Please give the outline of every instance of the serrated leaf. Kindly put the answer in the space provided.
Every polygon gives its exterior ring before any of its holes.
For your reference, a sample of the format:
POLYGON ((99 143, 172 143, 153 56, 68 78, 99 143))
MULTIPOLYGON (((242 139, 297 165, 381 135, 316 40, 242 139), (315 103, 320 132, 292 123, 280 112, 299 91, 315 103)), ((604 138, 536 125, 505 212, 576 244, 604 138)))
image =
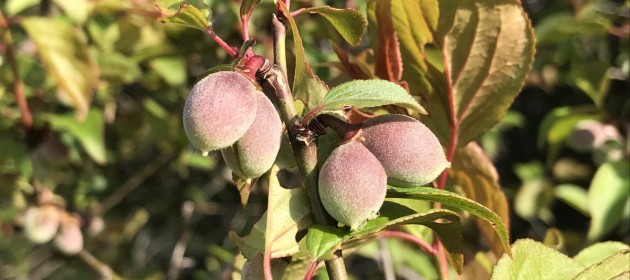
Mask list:
POLYGON ((426 113, 423 107, 403 88, 397 84, 383 80, 354 80, 335 87, 327 94, 318 106, 324 110, 340 110, 347 106, 351 106, 357 108, 373 107, 392 104, 408 108, 422 113, 426 113))
POLYGON ((333 250, 344 242, 354 239, 360 239, 379 232, 386 229, 407 224, 417 224, 424 225, 433 229, 437 228, 436 232, 447 237, 448 243, 453 251, 461 250, 461 229, 459 223, 459 216, 455 213, 449 210, 443 209, 435 209, 422 213, 417 213, 413 210, 407 207, 387 199, 381 208, 379 217, 369 221, 362 227, 352 232, 347 228, 337 228, 328 226, 316 225, 310 227, 307 236, 307 247, 313 258, 320 259, 330 257, 333 250), (434 222, 439 219, 444 219, 447 223, 440 223, 434 222), (453 235, 457 236, 459 232, 459 242, 453 235))
POLYGON ((623 215, 625 205, 630 196, 630 162, 626 160, 615 162, 609 162, 605 163, 599 167, 594 176, 588 191, 588 205, 591 216, 591 223, 587 236, 588 240, 595 240, 599 239, 612 230, 619 222, 623 215))
POLYGON ((157 0, 156 3, 160 11, 161 15, 158 20, 163 23, 171 23, 178 24, 203 31, 205 31, 211 27, 206 15, 205 17, 201 10, 194 6, 189 4, 181 4, 176 12, 172 13, 170 9, 171 6, 163 6, 157 3, 157 0))
POLYGON ((396 198, 412 198, 437 202, 445 205, 467 211, 476 216, 488 222, 493 227, 499 238, 506 252, 510 252, 509 232, 502 220, 496 213, 484 206, 470 199, 461 196, 455 193, 444 190, 425 187, 405 188, 390 187, 388 189, 387 197, 396 198))
POLYGON ((47 120, 55 131, 67 132, 77 139, 88 155, 98 164, 106 164, 106 154, 104 136, 104 123, 102 114, 103 113, 96 109, 90 109, 84 121, 80 121, 71 115, 67 114, 63 115, 51 114, 44 114, 43 118, 47 120))
POLYGON ((24 17, 21 22, 26 31, 37 47, 43 63, 48 71, 55 80, 59 88, 58 94, 61 101, 69 103, 74 108, 79 119, 84 119, 87 114, 94 90, 98 81, 99 69, 93 58, 89 54, 86 43, 82 38, 80 31, 61 19, 56 18, 24 17))
POLYGON ((308 197, 303 188, 290 189, 286 189, 280 186, 277 177, 278 168, 274 165, 269 173, 269 198, 267 211, 254 226, 250 234, 244 238, 240 237, 234 232, 229 233, 230 238, 237 244, 243 255, 249 259, 254 257, 258 253, 265 252, 270 254, 271 258, 277 258, 289 256, 299 251, 299 246, 296 240, 296 233, 300 230, 307 228, 311 223, 311 215, 308 197))
POLYGON ((367 22, 363 15, 359 11, 352 9, 340 9, 327 6, 317 6, 319 7, 306 8, 304 12, 314 13, 322 16, 329 22, 350 45, 354 46, 358 46, 366 30, 367 22))
MULTIPOLYGON (((478 202, 494 212, 499 216, 509 232, 509 207, 505 196, 499 184, 497 171, 493 164, 481 148, 476 142, 471 142, 464 147, 457 149, 450 174, 458 185, 463 189, 467 197, 478 202)), ((488 242, 491 248, 497 257, 501 256, 504 251, 500 240, 494 232, 494 228, 487 223, 477 218, 475 221, 481 232, 488 242)))
POLYGON ((371 35, 372 40, 378 42, 375 47, 375 63, 374 67, 376 75, 382 79, 394 82, 398 82, 402 78, 403 68, 402 58, 397 34, 392 21, 391 1, 371 1, 368 7, 368 15, 370 19, 370 32, 375 35, 371 35))
POLYGON ((300 100, 305 104, 307 108, 312 109, 316 107, 320 102, 328 91, 328 86, 315 75, 311 67, 306 60, 305 52, 301 38, 294 19, 282 1, 278 2, 278 4, 283 14, 288 20, 293 36, 295 48, 295 69, 292 88, 292 92, 295 98, 300 100))
POLYGON ((627 279, 630 275, 630 250, 626 249, 626 250, 621 251, 606 259, 589 267, 585 270, 581 272, 573 279, 578 280, 601 279, 620 279, 618 280, 627 279))
POLYGON ((591 266, 606 259, 607 258, 621 251, 630 249, 628 245, 624 243, 615 241, 610 241, 606 242, 602 242, 596 243, 586 248, 581 250, 574 258, 578 262, 586 266, 591 266))
POLYGON ((516 241, 512 248, 512 258, 506 254, 498 262, 493 271, 491 279, 496 280, 526 280, 530 279, 545 280, 566 280, 571 279, 581 271, 584 267, 572 259, 561 253, 540 243, 530 239, 522 239, 516 241))

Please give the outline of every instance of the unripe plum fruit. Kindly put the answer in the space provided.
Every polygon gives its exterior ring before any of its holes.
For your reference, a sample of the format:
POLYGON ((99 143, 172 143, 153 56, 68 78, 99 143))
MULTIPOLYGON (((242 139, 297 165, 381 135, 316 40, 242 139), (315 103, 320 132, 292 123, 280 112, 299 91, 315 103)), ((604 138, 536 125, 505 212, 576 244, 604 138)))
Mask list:
POLYGON ((54 243, 57 249, 63 253, 67 255, 73 255, 79 253, 83 248, 84 243, 83 236, 82 231, 81 233, 79 222, 73 220, 69 220, 62 224, 56 237, 55 238, 54 243))
POLYGON ((231 71, 221 71, 209 75, 198 82, 191 91, 185 103, 183 114, 183 123, 185 132, 192 145, 201 150, 202 154, 227 147, 231 145, 244 135, 254 120, 256 108, 255 86, 245 77, 239 73, 231 71))
POLYGON ((443 149, 439 141, 432 131, 419 121, 408 116, 395 114, 388 114, 375 117, 364 121, 362 131, 363 143, 367 148, 380 162, 386 171, 389 183, 395 186, 408 187, 428 184, 437 178, 445 168, 451 167, 446 159, 443 149))
POLYGON ((351 230, 355 230, 364 224, 367 220, 375 218, 384 201, 387 187, 387 177, 384 169, 378 160, 364 145, 357 141, 352 140, 334 149, 321 167, 319 175, 319 194, 323 205, 327 212, 340 223, 350 226, 351 230))
POLYGON ((37 244, 42 244, 51 240, 57 232, 59 227, 61 216, 60 211, 53 206, 44 206, 40 207, 29 207, 24 216, 24 226, 25 234, 30 241, 37 244))
POLYGON ((257 104, 256 115, 252 124, 242 138, 229 147, 221 151, 224 159, 230 168, 240 177, 244 179, 259 177, 271 168, 278 154, 280 147, 283 128, 281 120, 273 104, 261 91, 256 92, 256 100, 257 104))

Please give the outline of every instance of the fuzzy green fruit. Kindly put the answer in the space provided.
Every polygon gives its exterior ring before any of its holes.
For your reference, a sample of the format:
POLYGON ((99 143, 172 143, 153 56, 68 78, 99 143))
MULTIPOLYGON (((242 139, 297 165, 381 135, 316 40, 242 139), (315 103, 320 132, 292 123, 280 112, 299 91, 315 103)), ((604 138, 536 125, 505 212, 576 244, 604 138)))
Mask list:
POLYGON ((450 163, 446 159, 442 146, 436 136, 425 125, 413 118, 404 115, 390 114, 375 117, 364 121, 362 131, 363 143, 378 159, 386 171, 389 183, 395 186, 406 187, 424 185, 433 181, 441 174, 444 169, 450 167, 450 163))
POLYGON ((226 148, 231 145, 244 135, 254 120, 256 109, 255 87, 249 80, 240 73, 229 71, 223 71, 211 74, 199 81, 193 88, 185 103, 183 114, 183 123, 185 132, 190 142, 204 154, 210 151, 226 148))
POLYGON ((241 178, 246 179, 259 177, 271 168, 278 154, 280 147, 283 128, 281 120, 274 106, 268 98, 261 92, 257 92, 256 96, 257 102, 257 106, 256 115, 252 124, 243 137, 231 146, 221 151, 224 159, 230 168, 241 178))
POLYGON ((327 212, 340 223, 350 226, 351 230, 355 230, 364 224, 367 220, 375 218, 384 201, 387 187, 387 177, 384 169, 377 159, 364 145, 356 141, 351 141, 336 148, 321 167, 319 175, 319 192, 322 203, 327 212))
POLYGON ((44 206, 40 207, 29 207, 24 216, 24 228, 25 234, 30 241, 37 244, 43 244, 51 240, 57 232, 59 227, 61 216, 60 212, 55 206, 44 206))

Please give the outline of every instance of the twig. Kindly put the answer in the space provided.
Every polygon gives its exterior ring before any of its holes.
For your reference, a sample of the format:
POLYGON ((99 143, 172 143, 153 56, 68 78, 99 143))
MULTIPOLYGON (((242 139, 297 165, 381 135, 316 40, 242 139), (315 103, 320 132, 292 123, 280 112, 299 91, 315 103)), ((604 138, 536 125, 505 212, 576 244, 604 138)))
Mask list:
POLYGON ((14 95, 20 109, 22 120, 21 118, 22 126, 27 130, 32 127, 32 117, 24 92, 24 85, 19 72, 18 65, 13 44, 14 44, 13 38, 10 29, 9 22, 0 10, 0 26, 3 30, 2 34, 5 45, 5 53, 13 75, 14 85, 14 95))
POLYGON ((170 265, 168 271, 168 279, 178 279, 179 274, 182 268, 182 264, 184 263, 184 256, 186 249, 188 243, 192 237, 189 227, 190 220, 194 211, 195 207, 194 203, 190 201, 185 201, 182 207, 182 223, 183 229, 180 238, 174 248, 171 257, 170 265))
POLYGON ((387 244, 384 239, 380 239, 378 245, 381 258, 380 257, 383 268, 385 279, 386 280, 394 280, 396 279, 391 257, 387 244))
POLYGON ((215 33, 213 31, 211 28, 207 28, 209 29, 206 29, 206 34, 207 34, 222 48, 233 58, 237 58, 238 56, 238 52, 236 48, 232 47, 228 44, 221 38, 215 33))
MULTIPOLYGON (((274 47, 275 61, 280 63, 273 67, 263 67, 258 74, 259 79, 263 88, 273 96, 279 108, 280 114, 282 119, 287 126, 289 136, 303 182, 308 194, 314 219, 318 224, 331 225, 335 223, 327 214, 321 203, 318 190, 317 150, 315 144, 308 145, 304 142, 298 140, 299 126, 299 116, 295 110, 294 103, 290 88, 285 74, 286 68, 282 70, 282 62, 285 61, 285 50, 278 50, 278 48, 285 49, 286 28, 279 19, 275 16, 272 20, 272 24, 274 32, 274 47)), ((343 258, 340 250, 334 252, 335 258, 325 261, 326 266, 330 279, 335 280, 347 279, 347 275, 343 258)), ((278 5, 283 5, 283 2, 278 2, 278 5)))
POLYGON ((426 252, 432 255, 436 253, 436 250, 430 245, 423 240, 417 237, 410 234, 404 232, 394 231, 384 231, 379 234, 379 237, 384 238, 399 238, 404 240, 409 241, 415 244, 426 252))
POLYGON ((77 255, 77 257, 94 270, 100 275, 101 279, 120 279, 121 277, 115 274, 111 268, 107 265, 103 263, 87 251, 82 249, 77 255))
POLYGON ((119 203, 130 193, 161 168, 165 164, 171 159, 171 155, 166 153, 156 158, 137 172, 119 187, 110 196, 103 200, 99 208, 95 211, 97 215, 98 214, 102 214, 106 212, 119 203))
POLYGON ((315 261, 310 264, 304 277, 304 280, 311 280, 313 277, 315 273, 320 262, 319 261, 315 261))

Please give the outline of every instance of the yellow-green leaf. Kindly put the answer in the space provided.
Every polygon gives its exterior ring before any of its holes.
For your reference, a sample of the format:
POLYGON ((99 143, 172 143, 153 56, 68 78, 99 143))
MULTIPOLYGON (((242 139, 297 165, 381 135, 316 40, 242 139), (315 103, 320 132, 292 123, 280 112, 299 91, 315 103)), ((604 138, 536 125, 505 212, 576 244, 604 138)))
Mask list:
POLYGON ((353 9, 340 9, 327 6, 317 6, 319 7, 308 8, 304 12, 319 14, 332 24, 332 25, 349 44, 353 46, 358 46, 366 30, 367 24, 366 20, 362 14, 358 11, 353 9))
POLYGON ((22 19, 22 23, 30 38, 35 42, 43 63, 48 71, 55 80, 59 88, 58 92, 60 100, 67 103, 75 108, 77 117, 82 120, 86 117, 99 74, 98 66, 89 53, 84 37, 77 28, 62 20, 57 18, 27 17, 22 19))

